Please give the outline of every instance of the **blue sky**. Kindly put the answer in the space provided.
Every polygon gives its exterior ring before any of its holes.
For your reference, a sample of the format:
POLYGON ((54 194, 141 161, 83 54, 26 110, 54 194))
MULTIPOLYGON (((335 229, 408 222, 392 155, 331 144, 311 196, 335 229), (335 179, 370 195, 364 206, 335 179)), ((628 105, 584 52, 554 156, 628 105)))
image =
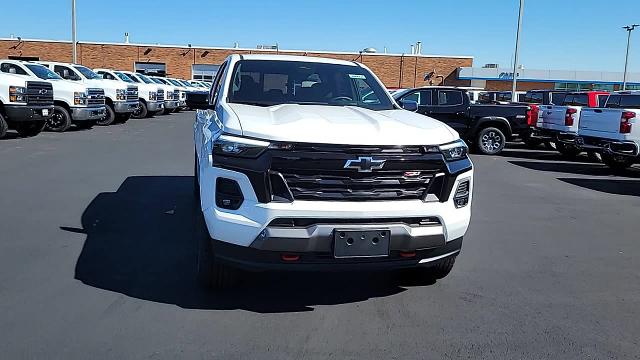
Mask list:
MULTIPOLYGON (((473 55, 475 67, 490 62, 507 67, 511 65, 517 20, 518 0, 405 0, 401 1, 295 0, 272 1, 248 0, 221 1, 217 0, 113 0, 107 1, 77 0, 78 40, 122 42, 124 31, 130 32, 131 42, 212 46, 232 46, 236 41, 243 47, 277 43, 284 49, 300 49, 354 51, 371 46, 381 51, 386 46, 391 53, 409 52, 409 44, 419 40, 423 41, 423 54, 473 55)), ((527 68, 623 71, 626 34, 620 27, 635 22, 640 24, 640 0, 526 0, 521 47, 521 63, 527 68)), ((25 0, 6 2, 0 12, 0 37, 8 37, 11 33, 25 38, 70 39, 70 0, 25 0)), ((640 72, 640 28, 632 39, 630 71, 640 72)))

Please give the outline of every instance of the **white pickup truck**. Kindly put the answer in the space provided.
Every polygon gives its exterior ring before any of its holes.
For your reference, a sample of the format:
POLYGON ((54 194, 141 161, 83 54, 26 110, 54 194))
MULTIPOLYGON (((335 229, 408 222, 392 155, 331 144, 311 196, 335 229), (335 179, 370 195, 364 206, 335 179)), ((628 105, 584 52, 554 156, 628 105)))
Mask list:
POLYGON ((41 81, 36 78, 30 78, 16 75, 17 69, 9 64, 0 65, 0 139, 7 135, 7 129, 15 129, 19 135, 25 137, 34 136, 41 132, 45 125, 45 121, 53 114, 54 105, 53 92, 53 88, 50 83, 41 81))
POLYGON ((179 106, 179 94, 175 86, 170 85, 163 81, 159 77, 146 75, 147 77, 157 84, 163 86, 165 93, 165 108, 163 114, 168 114, 174 112, 179 106))
POLYGON ((576 140, 576 144, 584 148, 597 150, 601 153, 603 162, 615 171, 621 171, 636 163, 640 163, 640 92, 613 92, 609 97, 604 108, 583 109, 576 140))
POLYGON ((455 130, 435 119, 415 113, 419 104, 408 100, 400 107, 388 93, 378 78, 364 65, 349 61, 301 56, 265 55, 232 55, 225 60, 216 76, 211 97, 193 105, 197 110, 194 128, 196 204, 199 208, 195 233, 199 237, 198 273, 203 283, 217 287, 230 286, 238 269, 258 271, 265 270, 318 271, 403 269, 422 281, 444 278, 452 269, 470 221, 473 183, 473 166, 467 154, 468 147, 455 130))
POLYGON ((583 92, 577 92, 567 93, 560 104, 552 105, 540 105, 538 121, 532 136, 541 140, 554 142, 556 146, 556 150, 565 156, 570 157, 575 157, 583 151, 582 147, 577 146, 575 142, 581 119, 581 114, 584 109, 604 106, 604 105, 610 93, 602 91, 587 91, 583 92))
POLYGON ((93 71, 100 75, 103 79, 117 83, 123 87, 117 92, 115 101, 107 101, 107 108, 108 116, 106 120, 110 120, 111 121, 103 125, 108 125, 116 121, 124 123, 132 116, 133 112, 137 110, 139 105, 139 93, 138 88, 133 81, 123 74, 119 74, 115 71, 110 69, 94 69, 93 71))
POLYGON ((155 79, 159 81, 168 86, 173 87, 174 101, 175 99, 178 103, 176 109, 174 109, 174 112, 178 112, 182 109, 186 107, 186 94, 184 86, 178 83, 171 79, 162 77, 155 77, 155 79))
POLYGON ((158 85, 144 75, 137 73, 126 71, 117 71, 116 74, 121 73, 125 75, 137 84, 140 96, 138 109, 132 114, 132 118, 141 118, 150 117, 164 110, 164 89, 159 87, 158 85))
POLYGON ((38 78, 52 85, 54 94, 54 113, 46 122, 45 129, 56 132, 62 132, 67 130, 73 124, 80 128, 90 128, 99 120, 105 117, 105 105, 104 90, 100 88, 89 87, 89 86, 71 81, 65 80, 44 66, 36 63, 16 60, 1 60, 0 66, 12 67, 17 75, 27 78, 38 78))

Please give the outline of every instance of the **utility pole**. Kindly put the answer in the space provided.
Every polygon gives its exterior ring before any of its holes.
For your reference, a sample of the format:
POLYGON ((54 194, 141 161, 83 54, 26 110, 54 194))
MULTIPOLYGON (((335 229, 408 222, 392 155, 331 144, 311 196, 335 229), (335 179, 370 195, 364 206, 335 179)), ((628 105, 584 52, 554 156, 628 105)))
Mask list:
POLYGON ((640 25, 636 24, 632 24, 632 25, 622 27, 628 32, 626 51, 625 62, 623 77, 622 91, 626 90, 627 76, 628 60, 629 56, 630 40, 631 33, 636 27, 640 26, 640 25))
POLYGON ((74 64, 77 64, 77 48, 76 27, 76 0, 72 0, 72 56, 72 60, 74 64))
POLYGON ((513 67, 512 92, 512 101, 517 101, 516 93, 518 64, 520 32, 521 32, 521 25, 523 13, 524 4, 524 0, 520 0, 518 21, 517 28, 516 39, 514 60, 513 67))

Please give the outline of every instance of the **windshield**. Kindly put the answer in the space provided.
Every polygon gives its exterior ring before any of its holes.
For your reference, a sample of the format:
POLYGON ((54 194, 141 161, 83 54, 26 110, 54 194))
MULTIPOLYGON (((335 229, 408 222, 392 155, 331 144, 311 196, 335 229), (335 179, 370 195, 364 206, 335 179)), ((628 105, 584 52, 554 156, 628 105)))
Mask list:
POLYGON ((178 81, 182 84, 184 85, 182 86, 189 87, 193 87, 195 86, 186 81, 182 80, 178 81))
POLYGON ((164 83, 158 79, 156 78, 150 78, 153 82, 159 84, 163 84, 164 86, 164 83))
POLYGON ((119 78, 125 82, 131 83, 135 82, 133 80, 123 73, 119 72, 114 72, 119 78))
POLYGON ((141 74, 137 74, 135 75, 145 83, 150 84, 156 83, 154 81, 145 75, 141 74))
POLYGON ((165 79, 168 81, 172 84, 176 86, 182 87, 184 86, 177 81, 172 79, 165 79))
POLYGON ((62 79, 61 77, 52 71, 48 69, 48 68, 41 65, 31 64, 25 64, 25 66, 35 74, 38 78, 46 80, 53 79, 62 79))
POLYGON ((136 83, 140 83, 141 82, 139 78, 135 75, 134 74, 122 73, 125 75, 129 78, 134 82, 136 83))
POLYGON ((78 70, 85 78, 90 79, 102 79, 102 77, 94 72, 88 68, 83 66, 74 66, 76 70, 78 70))
POLYGON ((296 61, 258 60, 241 60, 236 64, 229 90, 229 102, 261 106, 268 106, 280 104, 320 105, 343 106, 354 106, 377 110, 384 110, 395 109, 386 91, 373 76, 370 72, 359 66, 296 61))

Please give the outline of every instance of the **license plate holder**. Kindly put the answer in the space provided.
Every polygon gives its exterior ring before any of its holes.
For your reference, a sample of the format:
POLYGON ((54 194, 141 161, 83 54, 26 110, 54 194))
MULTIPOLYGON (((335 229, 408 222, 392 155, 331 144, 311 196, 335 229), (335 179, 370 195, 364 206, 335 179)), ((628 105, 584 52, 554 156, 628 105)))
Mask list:
POLYGON ((390 233, 390 229, 369 229, 365 230, 345 229, 335 229, 333 234, 334 238, 334 258, 352 258, 375 257, 385 257, 389 255, 390 233))

